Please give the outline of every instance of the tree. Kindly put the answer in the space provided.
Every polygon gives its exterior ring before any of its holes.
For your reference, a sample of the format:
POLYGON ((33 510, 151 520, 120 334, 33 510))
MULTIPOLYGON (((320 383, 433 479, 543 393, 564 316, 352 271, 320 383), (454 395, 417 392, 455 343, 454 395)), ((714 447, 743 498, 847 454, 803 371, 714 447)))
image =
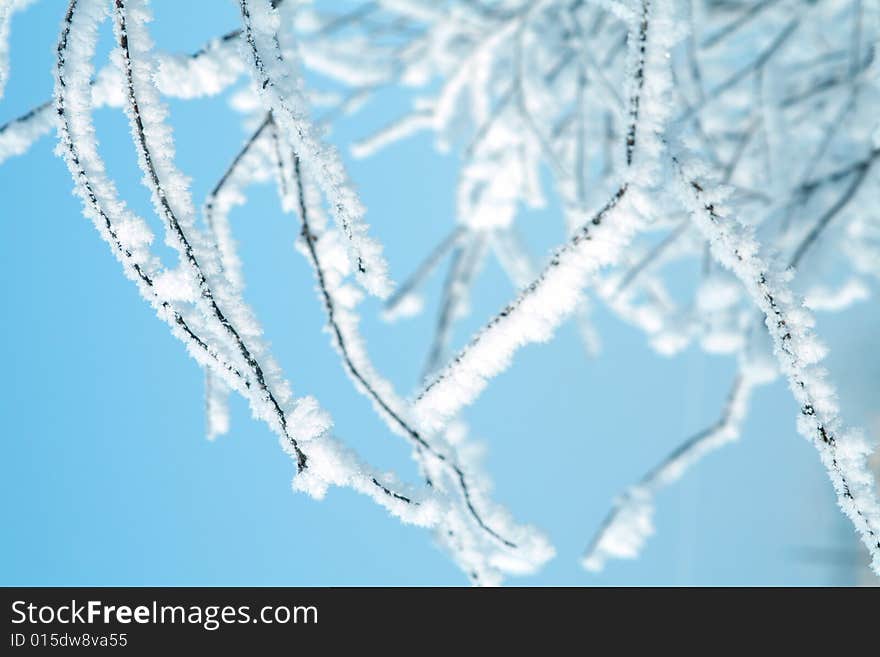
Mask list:
MULTIPOLYGON (((877 214, 864 205, 876 177, 877 11, 858 0, 801 2, 509 0, 467 1, 380 0, 335 13, 294 0, 239 0, 241 26, 187 57, 156 52, 150 41, 145 0, 71 0, 58 40, 55 98, 0 128, 0 161, 24 153, 36 139, 57 127, 60 148, 88 216, 142 295, 205 371, 210 436, 228 429, 227 394, 240 393, 297 464, 294 488, 320 498, 330 485, 353 487, 404 521, 426 526, 475 584, 500 583, 503 574, 537 569, 554 554, 549 541, 532 528, 519 525, 487 498, 485 476, 467 459, 460 415, 527 344, 549 339, 561 322, 574 315, 588 351, 598 348, 585 291, 643 331, 659 354, 673 353, 694 342, 707 352, 735 355, 739 370, 717 423, 689 439, 620 498, 584 554, 584 567, 599 569, 608 558, 634 556, 652 530, 653 495, 707 453, 738 437, 752 394, 778 375, 785 377, 799 406, 798 430, 815 445, 845 512, 880 570, 880 508, 863 433, 845 428, 821 361, 825 350, 812 331, 812 310, 842 310, 867 295, 880 270, 877 214), (331 433, 331 419, 314 398, 294 396, 242 297, 243 277, 228 216, 252 182, 274 180, 285 210, 301 222, 300 250, 314 270, 318 294, 341 365, 392 431, 407 440, 424 479, 422 486, 407 485, 364 462, 331 433), (321 130, 386 88, 423 88, 411 111, 353 146, 359 158, 418 131, 431 130, 442 148, 461 143, 456 224, 416 271, 395 291, 379 243, 370 236, 362 206, 337 152, 324 141, 321 130), (252 79, 254 131, 197 212, 186 179, 178 169, 162 96, 188 98, 218 93, 246 73, 252 79), (420 310, 419 287, 447 257, 450 263, 421 389, 408 402, 373 365, 358 327, 358 305, 364 292, 384 299, 389 321, 420 310), (146 185, 178 261, 167 267, 154 250, 150 226, 126 207, 96 146, 91 112, 102 104, 124 108, 146 185), (496 258, 521 292, 486 324, 461 351, 449 357, 450 333, 487 258, 496 258), (521 208, 543 203, 542 172, 546 167, 563 205, 568 238, 546 262, 537 262, 516 228, 521 208), (676 305, 667 289, 665 267, 680 260, 703 263, 687 306, 676 305), (95 72, 93 63, 98 26, 109 14, 117 43, 113 63, 95 72), (810 278, 816 260, 846 256, 847 277, 835 287, 810 278), (303 67, 345 89, 328 100, 304 84, 303 67), (794 278, 807 280, 807 303, 791 289, 794 278), (320 121, 310 118, 323 103, 320 121)), ((28 2, 6 3, 0 35, 7 35, 10 15, 28 2)))

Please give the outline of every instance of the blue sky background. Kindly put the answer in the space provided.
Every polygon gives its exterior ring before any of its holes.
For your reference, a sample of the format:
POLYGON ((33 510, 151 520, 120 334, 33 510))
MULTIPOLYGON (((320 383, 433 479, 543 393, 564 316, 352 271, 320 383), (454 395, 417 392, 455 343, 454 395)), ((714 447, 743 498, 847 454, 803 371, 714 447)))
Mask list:
MULTIPOLYGON (((65 166, 53 153, 55 135, 0 167, 4 233, 0 245, 0 359, 7 370, 0 386, 2 420, 0 585, 459 585, 467 582, 424 530, 401 525, 365 498, 346 490, 332 490, 322 503, 289 490, 294 466, 265 426, 252 420, 242 400, 232 402, 232 432, 212 444, 204 438, 202 373, 143 301, 81 210, 65 166)), ((613 561, 601 575, 582 572, 577 558, 615 496, 684 438, 716 419, 734 372, 732 359, 707 357, 694 349, 667 360, 649 350, 642 335, 599 309, 596 317, 604 349, 596 361, 586 358, 573 326, 565 325, 551 343, 528 347, 466 414, 472 430, 488 447, 485 465, 495 481, 495 497, 520 520, 540 526, 557 546, 557 557, 535 576, 509 580, 524 585, 751 584, 849 584, 862 557, 812 447, 795 433, 795 405, 782 382, 758 390, 741 441, 713 455, 658 498, 657 531, 638 561, 613 561)), ((282 214, 273 188, 254 187, 249 204, 231 216, 245 266, 247 294, 296 393, 315 395, 334 416, 337 434, 374 462, 414 478, 406 444, 388 431, 350 384, 329 342, 308 263, 292 247, 298 227, 282 214)), ((456 156, 439 156, 423 135, 389 148, 368 161, 347 161, 398 282, 453 225, 456 156)), ((181 169, 192 177, 196 202, 201 202, 246 136, 224 98, 170 103, 181 169)), ((14 18, 11 43, 12 73, 0 110, 0 123, 15 117, 51 95, 54 47, 66 2, 43 0, 14 18)), ((442 273, 432 280, 426 315, 390 326, 379 321, 377 302, 364 304, 364 327, 376 364, 405 391, 415 386, 428 345, 442 273)), ((834 354, 828 364, 854 423, 875 394, 843 376, 879 327, 875 302, 855 307, 846 317, 821 316, 818 328, 834 354)), ((184 53, 238 24, 234 3, 159 1, 152 31, 159 47, 184 53)), ((121 110, 100 110, 96 118, 104 156, 131 205, 145 217, 152 215, 121 110)), ((514 292, 496 264, 489 262, 474 295, 474 312, 455 332, 458 345, 514 292)), ((339 126, 332 138, 342 145, 387 121, 402 108, 403 97, 389 94, 339 126)), ((564 237, 554 203, 522 220, 537 255, 564 237)), ((110 43, 108 22, 100 58, 103 63, 110 43)))

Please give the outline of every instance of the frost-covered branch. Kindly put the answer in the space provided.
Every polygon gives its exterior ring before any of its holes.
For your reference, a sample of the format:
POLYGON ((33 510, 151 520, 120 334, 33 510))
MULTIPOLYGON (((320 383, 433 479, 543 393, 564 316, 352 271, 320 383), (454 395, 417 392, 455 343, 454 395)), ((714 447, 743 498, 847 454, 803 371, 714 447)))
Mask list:
POLYGON ((834 387, 827 381, 826 372, 817 366, 826 352, 812 333, 813 319, 802 303, 798 303, 788 286, 787 272, 773 271, 760 257, 758 245, 748 230, 725 211, 723 204, 726 200, 723 191, 706 188, 701 167, 691 162, 684 164, 674 161, 682 200, 690 210, 694 223, 709 242, 715 258, 737 276, 763 314, 780 366, 800 407, 797 430, 817 448, 837 493, 840 506, 853 523, 871 555, 874 571, 880 573, 880 509, 874 477, 867 463, 871 449, 860 431, 844 430, 839 414, 834 387))
POLYGON ((302 83, 291 69, 289 61, 285 63, 277 37, 279 15, 268 0, 240 0, 246 49, 249 54, 255 78, 274 119, 294 146, 305 167, 311 171, 326 196, 334 217, 347 239, 351 257, 361 282, 369 292, 383 298, 391 292, 387 266, 381 254, 381 246, 367 235, 367 226, 363 220, 365 211, 351 185, 339 156, 333 148, 321 142, 308 116, 308 105, 300 90, 302 83))
MULTIPOLYGON (((229 213, 234 206, 244 204, 246 200, 243 189, 250 183, 266 179, 270 176, 268 146, 259 147, 267 141, 265 136, 271 124, 271 115, 267 115, 236 155, 206 199, 202 213, 205 224, 218 255, 222 272, 232 289, 240 293, 244 285, 240 262, 229 222, 229 213)), ((229 431, 228 389, 221 380, 216 380, 208 370, 205 377, 205 387, 207 434, 210 440, 229 431)))
MULTIPOLYGON (((146 17, 137 13, 143 9, 134 4, 134 17, 128 21, 127 0, 115 0, 115 30, 122 58, 122 64, 127 90, 127 112, 139 161, 157 214, 165 220, 171 244, 178 253, 206 313, 217 322, 250 371, 260 395, 264 396, 274 420, 291 445, 300 469, 307 468, 307 458, 300 445, 297 427, 289 427, 286 415, 273 388, 277 385, 267 380, 261 363, 235 325, 247 318, 239 308, 240 318, 227 318, 201 264, 205 262, 207 267, 217 267, 214 253, 196 231, 194 210, 187 191, 187 183, 173 163, 172 137, 162 122, 164 112, 151 81, 151 73, 147 58, 151 47, 143 27, 146 17), (141 56, 137 60, 132 57, 132 51, 141 56)), ((227 305, 235 306, 229 290, 227 305)))
MULTIPOLYGON (((163 95, 185 99, 191 99, 218 94, 235 82, 246 69, 237 54, 240 31, 235 30, 209 42, 197 51, 189 55, 159 54, 155 75, 155 82, 163 95)), ((0 164, 11 157, 25 154, 36 141, 50 133, 53 128, 53 101, 47 101, 0 126, 0 164)), ((124 103, 121 74, 117 67, 111 64, 99 71, 90 81, 92 103, 95 108, 106 106, 121 107, 124 103)))
POLYGON ((9 44, 10 30, 12 18, 15 13, 26 8, 34 0, 7 0, 0 4, 0 99, 2 99, 4 94, 6 84, 9 74, 9 44))
POLYGON ((385 316, 389 321, 408 314, 415 310, 420 309, 422 304, 421 299, 416 295, 416 291, 419 287, 449 252, 461 239, 466 232, 465 228, 459 225, 430 252, 410 277, 405 280, 385 303, 385 316))
POLYGON ((634 558, 638 556, 646 541, 654 531, 653 521, 654 499, 662 489, 678 480, 687 470, 706 455, 739 438, 742 423, 746 413, 749 397, 756 383, 748 373, 741 373, 736 378, 729 393, 725 407, 717 421, 694 435, 680 445, 661 462, 649 471, 639 482, 628 489, 615 501, 614 506, 602 523, 584 554, 582 564, 588 571, 602 571, 607 560, 614 558, 634 558))

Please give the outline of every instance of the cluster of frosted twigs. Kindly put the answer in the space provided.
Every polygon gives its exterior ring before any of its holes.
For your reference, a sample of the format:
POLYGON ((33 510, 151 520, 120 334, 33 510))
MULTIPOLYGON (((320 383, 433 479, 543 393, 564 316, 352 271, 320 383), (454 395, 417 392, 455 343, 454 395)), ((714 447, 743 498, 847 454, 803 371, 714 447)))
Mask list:
MULTIPOLYGON (((188 56, 158 52, 150 40, 147 0, 70 0, 57 44, 54 97, 0 127, 0 163, 54 130, 85 212, 139 291, 205 372, 209 437, 228 431, 227 395, 235 391, 274 433, 297 466, 293 487, 320 499, 331 485, 354 488, 404 521, 431 528, 436 539, 476 585, 535 570, 554 555, 549 542, 533 528, 517 524, 488 497, 488 481, 463 448, 467 431, 460 417, 525 345, 548 340, 563 321, 574 316, 589 355, 601 349, 590 316, 590 296, 645 333, 653 349, 668 356, 693 344, 710 353, 734 355, 740 367, 717 422, 689 439, 621 496, 586 549, 584 567, 599 570, 608 558, 635 556, 652 530, 653 496, 702 457, 739 436, 752 394, 779 374, 786 378, 799 407, 798 430, 815 445, 841 503, 880 572, 880 510, 866 440, 840 420, 834 389, 820 363, 826 351, 814 335, 811 311, 840 311, 868 297, 880 277, 880 214, 862 200, 879 183, 874 164, 880 152, 877 46, 879 9, 860 0, 760 0, 742 3, 717 0, 376 0, 348 5, 297 0, 236 0, 241 24, 188 56), (298 397, 262 339, 259 321, 243 300, 244 278, 229 215, 258 181, 275 184, 284 210, 300 229, 299 250, 314 272, 317 294, 341 367, 391 431, 409 444, 423 481, 408 485, 363 460, 333 435, 331 418, 312 397, 298 397), (454 225, 413 274, 396 289, 339 153, 322 136, 333 121, 394 86, 411 89, 412 108, 351 147, 362 158, 418 132, 430 131, 440 149, 461 152, 454 225), (194 98, 218 94, 243 78, 251 82, 236 94, 251 135, 198 209, 176 158, 163 97, 194 98), (388 322, 422 311, 421 286, 449 260, 422 387, 408 398, 375 368, 359 329, 358 307, 365 293, 383 298, 388 322), (146 188, 178 262, 165 266, 154 250, 150 224, 128 208, 98 151, 93 112, 104 105, 124 109, 146 188), (495 257, 520 292, 457 351, 452 351, 454 328, 488 259, 495 257), (543 263, 535 258, 516 226, 522 209, 546 203, 543 171, 548 170, 568 236, 543 263), (669 266, 688 259, 700 264, 690 303, 683 305, 669 292, 669 266), (846 276, 834 284, 811 277, 807 263, 837 257, 846 276), (95 69, 98 29, 109 19, 116 40, 110 64, 95 69), (334 90, 313 89, 302 80, 306 69, 334 90)), ((14 0, 0 5, 0 94, 7 76, 10 18, 30 2, 14 0)))

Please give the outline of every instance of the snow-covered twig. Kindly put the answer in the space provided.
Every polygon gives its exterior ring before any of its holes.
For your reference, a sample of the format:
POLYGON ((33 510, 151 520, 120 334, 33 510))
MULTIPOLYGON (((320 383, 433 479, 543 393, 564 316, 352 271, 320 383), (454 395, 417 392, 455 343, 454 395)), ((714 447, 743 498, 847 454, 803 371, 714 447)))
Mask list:
POLYGON ((826 352, 813 334, 813 320, 808 310, 798 302, 788 286, 789 273, 772 270, 759 256, 760 247, 748 229, 728 213, 722 204, 726 201, 723 191, 707 187, 704 168, 694 162, 673 160, 681 199, 690 212, 695 225, 709 242, 715 258, 737 276, 763 314, 780 366, 800 407, 798 431, 814 444, 834 486, 841 508, 852 521, 871 555, 874 570, 880 575, 880 507, 873 475, 867 464, 870 448, 861 432, 842 429, 834 387, 828 382, 825 371, 817 366, 826 352))
MULTIPOLYGON (((219 258, 223 274, 234 291, 241 293, 244 284, 241 265, 231 233, 228 216, 232 207, 245 203, 243 188, 251 182, 269 177, 271 169, 268 165, 266 153, 259 152, 258 147, 265 135, 271 122, 271 115, 267 115, 236 155, 209 195, 204 205, 202 215, 219 258)), ((206 371, 205 380, 207 435, 210 440, 229 431, 229 413, 227 405, 228 389, 222 381, 214 378, 210 371, 206 371)))
POLYGON ((393 295, 386 300, 383 315, 388 321, 392 321, 403 315, 409 314, 414 309, 421 308, 421 301, 416 295, 416 290, 439 264, 445 256, 460 240, 466 231, 465 227, 458 225, 429 254, 418 267, 395 291, 393 295))
MULTIPOLYGON (((114 24, 127 88, 127 112, 131 125, 133 139, 146 184, 150 190, 155 210, 165 221, 170 244, 175 248, 196 290, 205 313, 218 323, 226 337, 251 373, 260 395, 264 397, 273 420, 290 443, 300 469, 307 468, 307 458, 300 445, 299 428, 288 426, 287 417, 274 389, 279 384, 267 379, 259 358, 237 327, 237 318, 228 319, 227 314, 233 312, 245 319, 246 313, 242 307, 236 307, 232 291, 221 292, 231 310, 222 310, 213 285, 208 280, 209 273, 202 268, 202 261, 208 267, 220 268, 216 256, 196 229, 194 208, 188 194, 187 183, 173 163, 172 137, 167 127, 163 124, 164 110, 159 103, 158 95, 151 83, 151 69, 148 58, 151 45, 145 33, 144 24, 147 18, 136 0, 115 0, 114 24)), ((224 279, 216 277, 215 285, 224 279)))
POLYGON ((26 8, 34 0, 7 0, 0 4, 0 99, 2 99, 4 94, 6 84, 9 74, 9 48, 10 26, 13 15, 18 12, 26 8))
POLYGON ((370 293, 384 298, 390 293, 391 287, 386 264, 381 253, 381 246, 367 235, 367 226, 363 220, 365 212, 348 178, 340 158, 333 148, 321 142, 308 116, 308 105, 301 92, 302 84, 292 69, 290 61, 285 62, 277 38, 278 16, 269 0, 240 0, 246 50, 259 88, 274 119, 294 146, 305 167, 311 171, 326 196, 334 217, 346 236, 352 260, 361 282, 370 293))
POLYGON ((453 324, 455 320, 464 314, 468 303, 467 294, 480 267, 485 254, 487 238, 483 231, 469 231, 469 235, 455 251, 452 257, 449 272, 441 293, 442 297, 433 339, 423 371, 424 377, 430 375, 441 363, 450 342, 453 324))
MULTIPOLYGON (((162 94, 171 97, 190 99, 218 94, 236 81, 246 68, 237 56, 240 31, 235 30, 209 42, 197 51, 189 55, 159 54, 154 80, 162 94)), ((53 102, 47 101, 0 126, 0 164, 12 157, 26 153, 34 143, 54 129, 53 102)), ((111 64, 99 71, 90 81, 92 101, 94 108, 105 106, 121 107, 125 101, 120 91, 122 83, 118 68, 111 64)))
POLYGON ((659 491, 680 478, 686 470, 709 453, 738 438, 746 411, 750 394, 756 383, 745 370, 736 377, 721 415, 717 421, 684 442, 615 501, 614 506, 602 523, 584 554, 582 564, 587 570, 598 571, 603 569, 607 560, 614 558, 636 558, 641 551, 645 542, 654 531, 653 523, 654 499, 659 491))

